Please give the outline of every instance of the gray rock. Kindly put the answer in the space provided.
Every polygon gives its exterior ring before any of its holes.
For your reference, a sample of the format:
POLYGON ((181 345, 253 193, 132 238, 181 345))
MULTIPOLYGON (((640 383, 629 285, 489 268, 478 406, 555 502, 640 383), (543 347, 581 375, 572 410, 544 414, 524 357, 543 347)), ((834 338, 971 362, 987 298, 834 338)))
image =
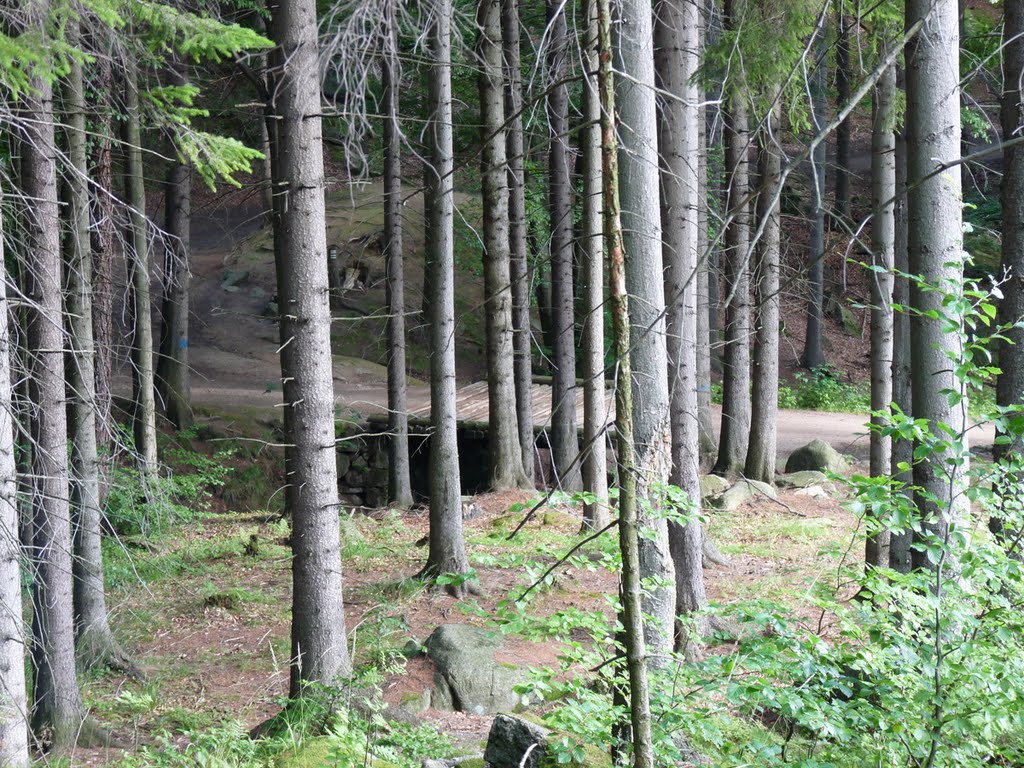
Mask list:
POLYGON ((816 439, 793 452, 788 458, 785 469, 787 474, 808 470, 839 473, 846 471, 848 465, 844 457, 827 443, 819 439, 816 439))
POLYGON ((827 499, 828 495, 822 486, 818 485, 812 485, 796 490, 794 495, 806 496, 816 500, 827 499))
POLYGON ((224 274, 221 285, 222 289, 229 291, 233 288, 237 291, 237 285, 249 277, 249 273, 247 270, 229 270, 224 274))
POLYGON ((403 646, 401 653, 405 658, 410 659, 420 656, 424 653, 424 648, 416 639, 409 639, 403 646))
POLYGON ((495 633, 467 625, 447 624, 436 628, 425 643, 425 649, 435 666, 434 680, 435 686, 432 702, 435 709, 464 712, 479 715, 510 711, 529 702, 512 690, 515 686, 526 682, 528 678, 526 670, 500 662, 495 658, 502 645, 501 637, 495 633))
POLYGON ((416 715, 418 715, 429 709, 431 704, 431 694, 429 689, 425 689, 419 694, 404 697, 399 706, 406 712, 416 715))
POLYGON ((538 768, 547 751, 547 740, 550 735, 549 730, 520 718, 504 714, 500 714, 495 717, 490 730, 484 754, 484 761, 491 768, 538 768))
POLYGON ((778 501, 778 494, 775 488, 770 484, 759 481, 748 479, 741 481, 749 485, 752 489, 755 495, 762 498, 767 498, 774 501, 778 501))
POLYGON ((823 472, 815 470, 802 470, 785 475, 779 475, 776 480, 777 484, 781 487, 788 488, 804 488, 816 485, 822 485, 829 481, 827 477, 823 472))
POLYGON ((741 481, 730 487, 726 492, 711 500, 711 505, 718 509, 725 511, 733 511, 754 495, 754 491, 752 487, 741 481))
POLYGON ((728 490, 730 484, 728 480, 720 476, 711 474, 701 476, 700 483, 702 497, 706 499, 718 496, 728 490))
POLYGON ((471 760, 483 760, 483 755, 466 755, 452 758, 442 759, 427 759, 422 762, 422 768, 455 768, 471 760))
POLYGON ((770 485, 758 481, 742 479, 730 487, 727 491, 711 501, 712 506, 724 511, 733 511, 746 501, 755 498, 778 500, 777 491, 770 485))
POLYGON ((853 311, 852 309, 846 306, 841 306, 840 311, 841 322, 847 334, 856 338, 863 338, 861 321, 853 311))

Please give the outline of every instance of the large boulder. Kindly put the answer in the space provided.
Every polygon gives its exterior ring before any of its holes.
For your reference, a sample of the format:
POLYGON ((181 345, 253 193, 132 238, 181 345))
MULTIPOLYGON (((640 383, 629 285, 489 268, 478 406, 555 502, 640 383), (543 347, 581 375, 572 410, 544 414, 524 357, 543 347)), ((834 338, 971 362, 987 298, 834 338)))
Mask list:
POLYGON ((796 450, 789 456, 785 468, 787 474, 808 470, 840 474, 846 471, 848 465, 846 459, 829 444, 819 439, 815 439, 806 445, 796 450))
POLYGON ((828 482, 828 478, 825 473, 815 470, 801 470, 790 474, 777 476, 776 481, 777 485, 784 488, 806 488, 812 486, 823 486, 828 482))
POLYGON ((425 651, 435 665, 434 679, 435 685, 431 704, 436 709, 465 712, 480 715, 510 711, 527 703, 522 696, 514 692, 514 687, 527 681, 528 676, 525 670, 498 660, 498 653, 502 646, 501 637, 496 633, 468 625, 446 624, 436 628, 425 643, 425 651))
POLYGON ((520 718, 505 714, 500 714, 495 717, 490 730, 484 754, 484 761, 489 768, 537 768, 546 755, 548 739, 551 732, 545 728, 520 718))
POLYGON ((722 494, 711 501, 712 506, 724 511, 733 511, 746 501, 752 499, 761 499, 778 500, 778 495, 775 489, 771 485, 758 481, 747 479, 741 479, 722 494))
POLYGON ((730 483, 727 479, 715 474, 708 474, 700 477, 700 485, 702 497, 707 501, 721 495, 729 489, 730 483))

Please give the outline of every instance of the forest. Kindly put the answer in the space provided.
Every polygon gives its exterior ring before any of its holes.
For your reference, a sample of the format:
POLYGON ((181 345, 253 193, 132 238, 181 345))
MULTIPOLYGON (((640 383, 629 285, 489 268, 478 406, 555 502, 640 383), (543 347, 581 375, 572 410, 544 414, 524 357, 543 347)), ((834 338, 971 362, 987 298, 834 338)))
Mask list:
POLYGON ((1024 765, 1024 0, 110 0, 0 1, 0 768, 103 766, 130 768, 477 768, 758 766, 918 768, 1024 765))

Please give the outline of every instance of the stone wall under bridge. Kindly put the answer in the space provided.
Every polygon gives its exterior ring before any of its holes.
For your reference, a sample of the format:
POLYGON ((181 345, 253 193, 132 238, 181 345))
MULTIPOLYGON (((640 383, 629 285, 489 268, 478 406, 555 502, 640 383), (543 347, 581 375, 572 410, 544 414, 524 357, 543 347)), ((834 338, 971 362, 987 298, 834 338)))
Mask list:
MULTIPOLYGON (((388 446, 387 419, 385 415, 375 415, 360 423, 339 423, 336 429, 338 440, 336 450, 340 501, 343 506, 375 508, 386 506, 388 499, 388 446)), ((487 423, 460 420, 457 433, 462 491, 462 495, 472 495, 486 491, 489 483, 489 432, 487 423)), ((431 425, 427 419, 409 419, 410 478, 414 497, 418 502, 427 500, 431 425)), ((549 448, 546 430, 537 430, 534 473, 538 490, 547 487, 551 473, 549 448)))

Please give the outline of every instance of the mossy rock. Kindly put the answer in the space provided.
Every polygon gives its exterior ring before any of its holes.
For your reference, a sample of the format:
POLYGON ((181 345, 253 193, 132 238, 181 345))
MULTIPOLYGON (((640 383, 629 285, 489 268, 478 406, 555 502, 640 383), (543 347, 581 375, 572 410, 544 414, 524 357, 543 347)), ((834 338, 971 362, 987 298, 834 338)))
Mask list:
POLYGON ((832 472, 836 474, 843 474, 848 468, 848 464, 845 458, 829 444, 819 439, 815 439, 794 451, 787 460, 785 468, 786 474, 790 474, 802 471, 832 472))

